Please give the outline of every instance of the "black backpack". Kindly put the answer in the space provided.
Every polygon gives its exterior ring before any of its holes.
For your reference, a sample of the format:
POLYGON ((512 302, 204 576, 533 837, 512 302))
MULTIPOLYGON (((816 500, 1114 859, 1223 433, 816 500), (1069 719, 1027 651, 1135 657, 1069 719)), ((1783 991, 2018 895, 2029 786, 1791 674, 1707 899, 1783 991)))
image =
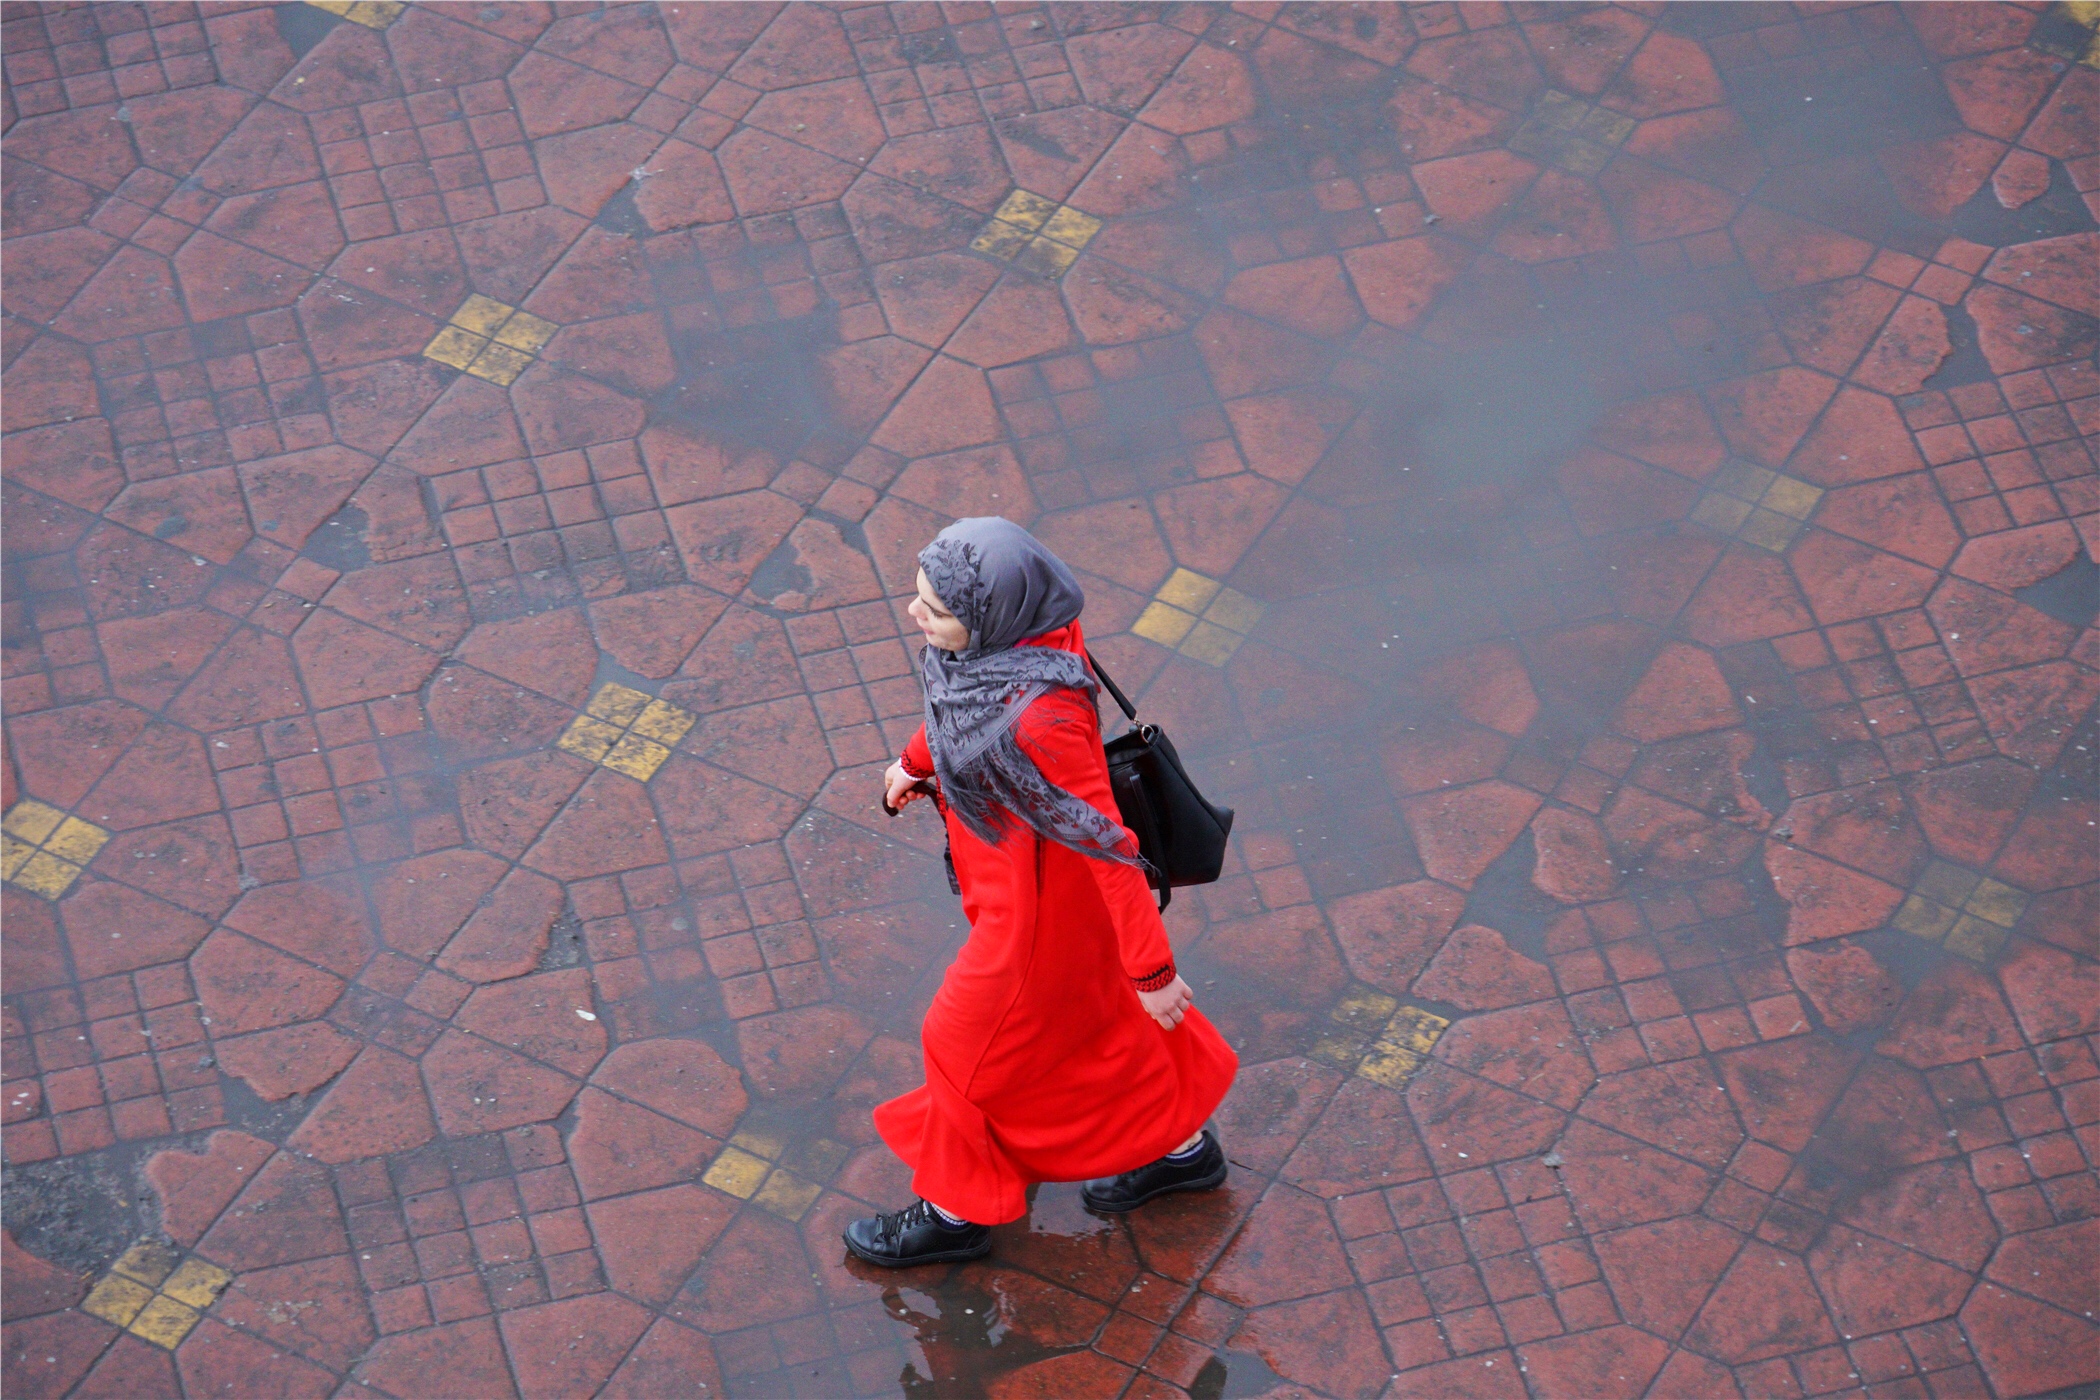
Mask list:
POLYGON ((1124 824, 1135 833, 1162 911, 1170 905, 1173 887, 1211 883, 1219 878, 1234 817, 1232 809, 1219 807, 1206 800, 1187 774, 1171 742, 1159 727, 1138 722, 1136 708, 1088 651, 1087 661, 1133 726, 1128 732, 1105 744, 1112 791, 1124 824))

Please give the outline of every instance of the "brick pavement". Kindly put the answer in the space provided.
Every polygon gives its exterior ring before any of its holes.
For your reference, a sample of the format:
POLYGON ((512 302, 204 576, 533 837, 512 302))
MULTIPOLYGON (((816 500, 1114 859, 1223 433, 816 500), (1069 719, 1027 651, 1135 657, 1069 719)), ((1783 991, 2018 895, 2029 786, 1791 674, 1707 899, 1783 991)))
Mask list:
POLYGON ((2095 731, 2100 79, 2092 5, 417 5, 6 5, 5 1385, 10 1395, 1658 1395, 2032 1395, 2099 1380, 2100 890, 2095 731), (951 514, 999 511, 1030 524, 1081 570, 1102 655, 1241 816, 1227 878, 1177 901, 1169 921, 1187 972, 1247 1065, 1221 1124, 1237 1167, 1229 1190, 1106 1222, 1051 1185, 985 1264, 893 1279, 842 1262, 840 1222, 906 1196, 867 1109, 915 1080, 916 1019, 961 931, 925 814, 887 823, 871 799, 919 704, 900 608, 916 548, 951 514))

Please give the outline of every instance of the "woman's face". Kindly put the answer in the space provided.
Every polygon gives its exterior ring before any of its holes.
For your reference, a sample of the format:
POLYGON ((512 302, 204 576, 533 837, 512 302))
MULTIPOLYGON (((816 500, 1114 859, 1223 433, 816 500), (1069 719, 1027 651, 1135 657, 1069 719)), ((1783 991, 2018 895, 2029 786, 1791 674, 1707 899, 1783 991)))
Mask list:
POLYGON ((945 651, 958 652, 967 648, 969 639, 968 629, 939 600, 922 569, 916 577, 917 596, 908 606, 907 610, 930 645, 945 651))

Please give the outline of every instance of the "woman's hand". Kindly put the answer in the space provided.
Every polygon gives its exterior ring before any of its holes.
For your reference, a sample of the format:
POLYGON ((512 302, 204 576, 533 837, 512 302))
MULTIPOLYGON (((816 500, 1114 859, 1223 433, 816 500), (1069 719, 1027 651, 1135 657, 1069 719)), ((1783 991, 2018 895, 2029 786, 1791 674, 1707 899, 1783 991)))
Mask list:
POLYGON ((1154 991, 1138 991, 1137 995, 1146 1012, 1163 1028, 1169 1030, 1176 1028, 1193 1005, 1192 991, 1184 979, 1177 975, 1174 980, 1164 987, 1154 991))
POLYGON ((906 770, 900 759, 887 769, 884 776, 886 805, 893 810, 898 810, 926 794, 915 786, 920 780, 906 770))

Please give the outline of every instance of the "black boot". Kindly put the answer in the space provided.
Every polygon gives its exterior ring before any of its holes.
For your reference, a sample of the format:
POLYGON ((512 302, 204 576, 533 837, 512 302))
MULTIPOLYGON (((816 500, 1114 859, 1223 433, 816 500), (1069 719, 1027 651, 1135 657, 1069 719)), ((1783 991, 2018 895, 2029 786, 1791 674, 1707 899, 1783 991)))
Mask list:
POLYGON ((1110 1213, 1126 1213, 1159 1196, 1173 1192, 1212 1189, 1224 1183, 1228 1172, 1227 1160, 1217 1136, 1207 1127, 1203 1130, 1201 1149, 1193 1157, 1179 1162, 1168 1156, 1113 1177, 1091 1180, 1082 1187, 1083 1203, 1093 1210, 1110 1213))
POLYGON ((870 1264, 891 1268, 976 1259, 990 1252, 990 1226, 969 1223, 950 1225, 923 1199, 900 1211, 861 1219, 849 1223, 842 1236, 851 1254, 870 1264))

